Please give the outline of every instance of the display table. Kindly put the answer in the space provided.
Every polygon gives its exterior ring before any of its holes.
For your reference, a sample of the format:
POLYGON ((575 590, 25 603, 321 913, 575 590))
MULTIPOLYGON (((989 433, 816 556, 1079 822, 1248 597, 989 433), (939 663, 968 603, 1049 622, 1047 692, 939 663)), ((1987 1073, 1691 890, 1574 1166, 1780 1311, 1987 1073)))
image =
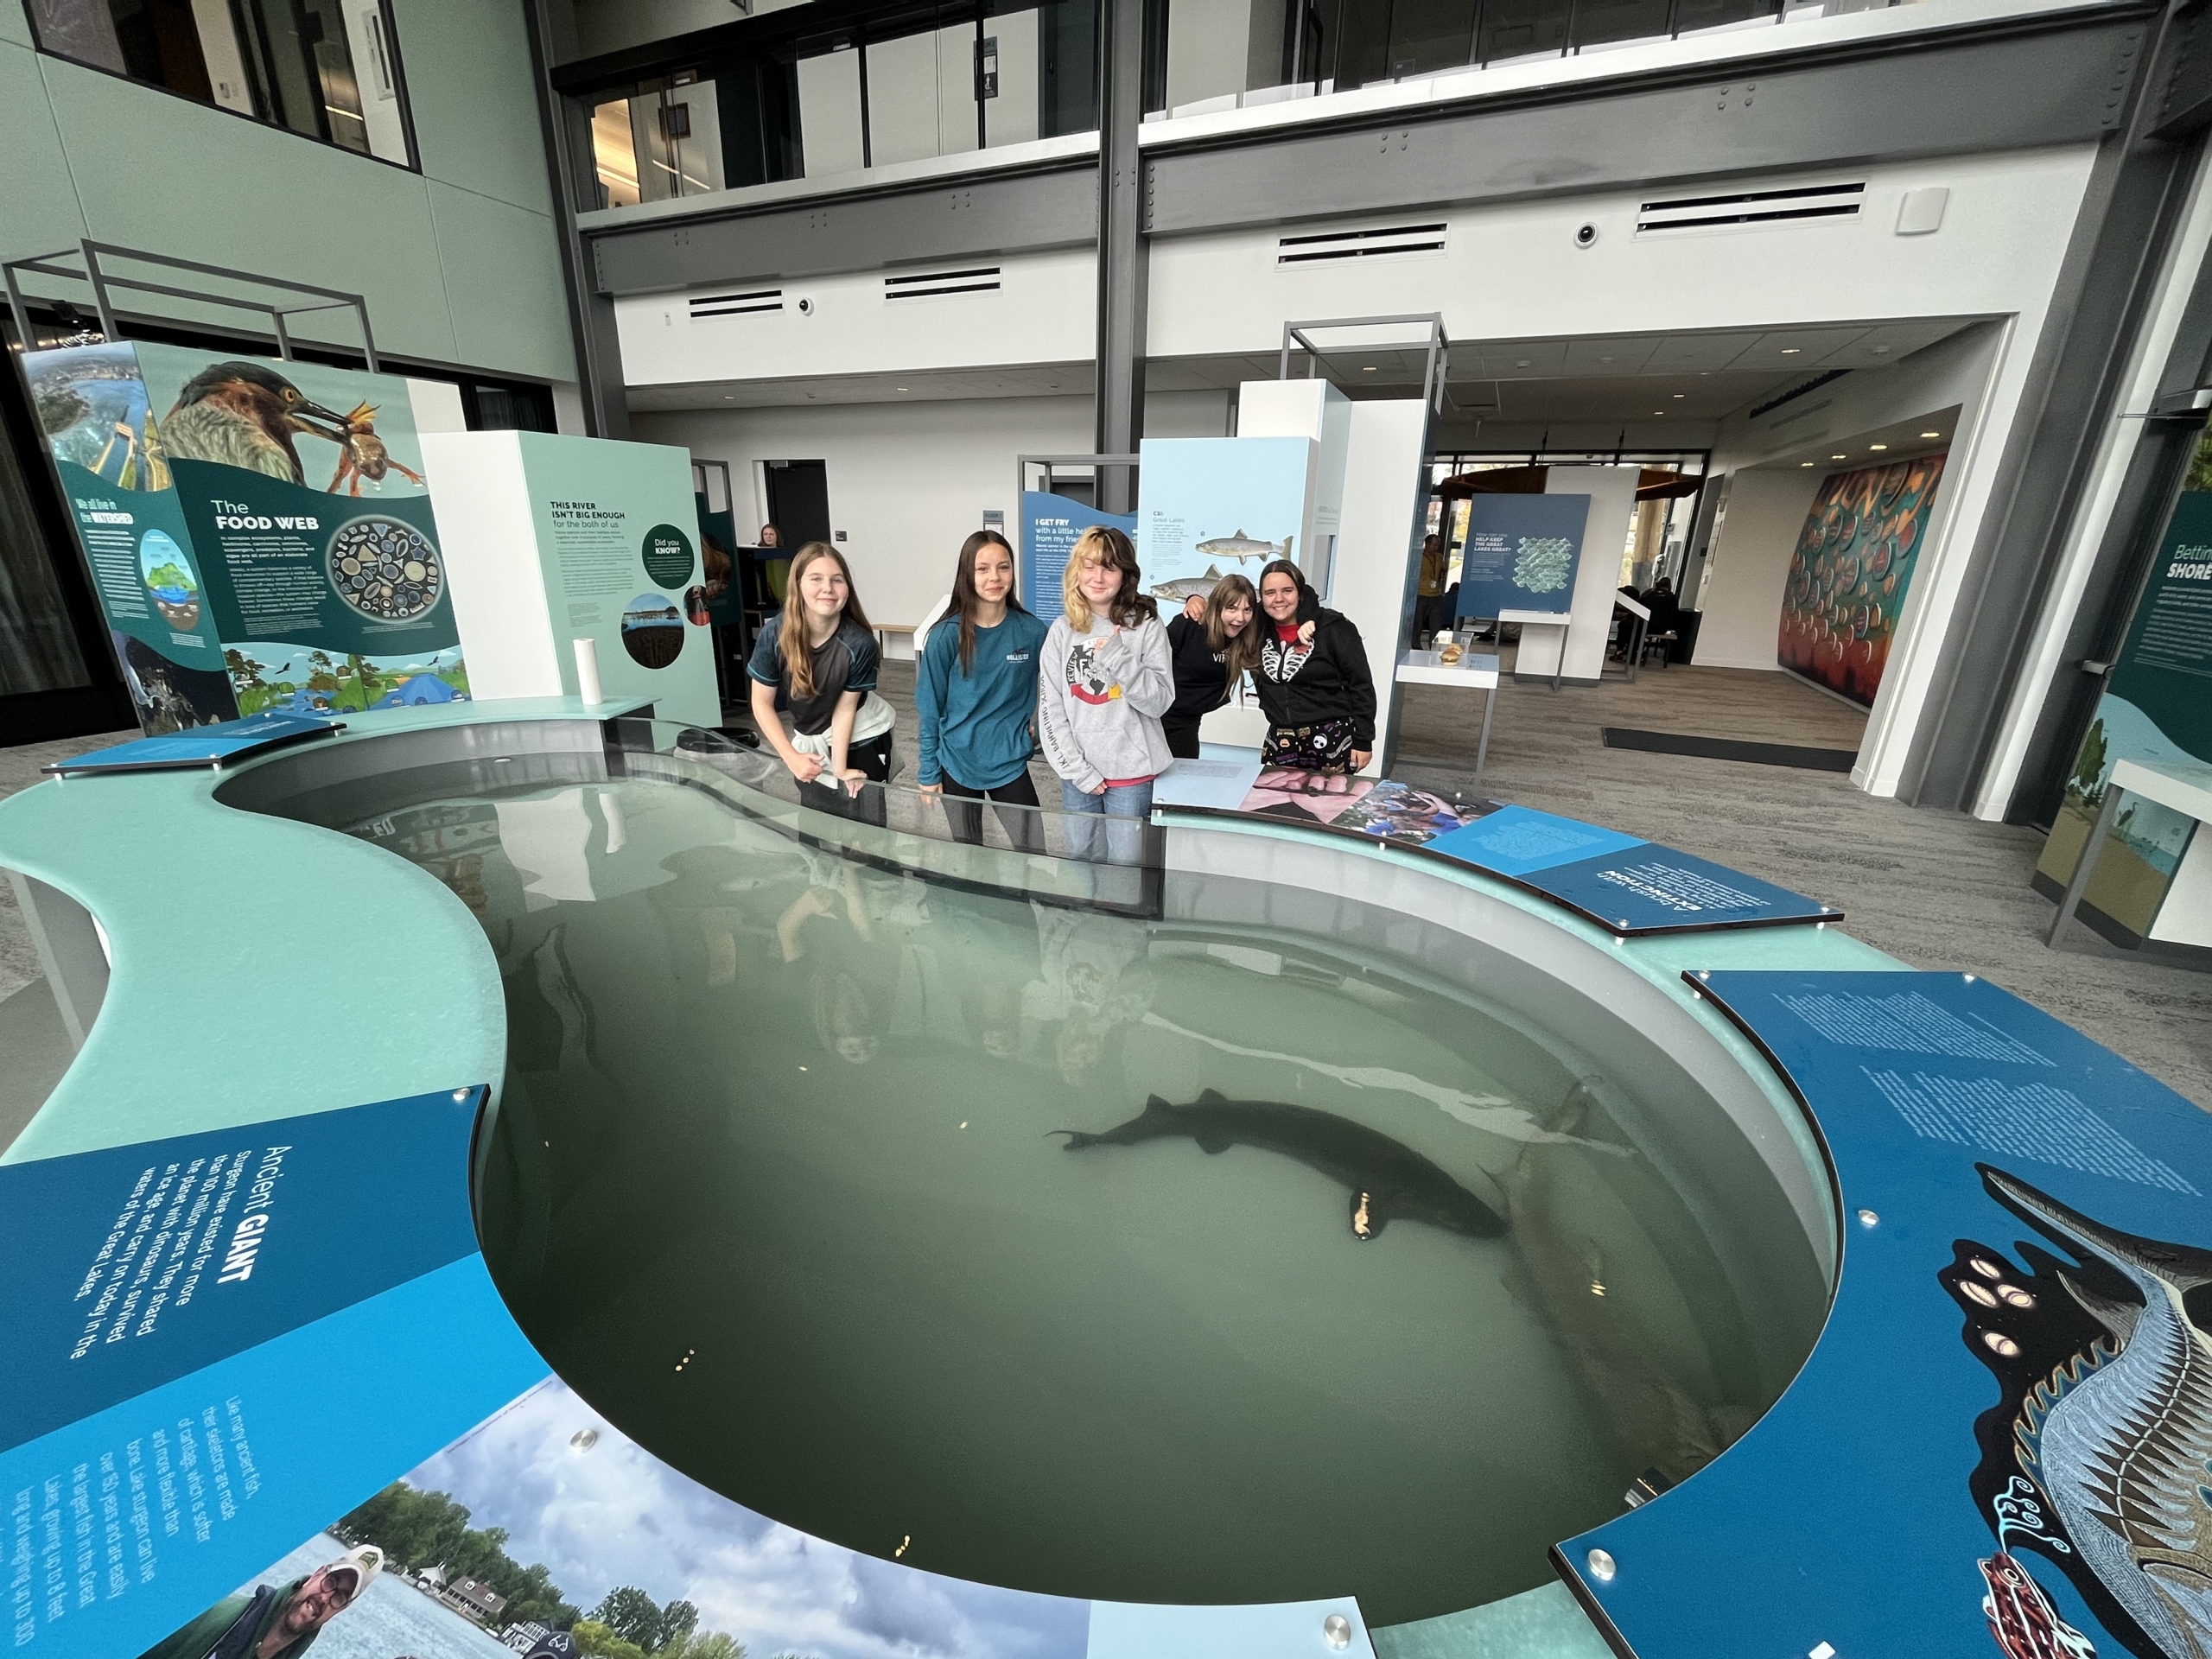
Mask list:
POLYGON ((1394 676, 1398 683, 1446 686, 1465 690, 1483 690, 1484 700, 1474 777, 1479 782, 1484 771, 1497 690, 1500 676, 1497 655, 1466 653, 1457 664, 1443 664, 1440 652, 1431 650, 1410 650, 1402 654, 1394 676))
MULTIPOLYGON (((1501 625, 1510 623, 1522 626, 1523 641, 1527 640, 1529 627, 1539 627, 1556 631, 1554 666, 1551 675, 1552 688, 1555 692, 1560 685, 1571 618, 1570 613, 1515 609, 1500 610, 1496 620, 1501 625)), ((1516 677, 1520 671, 1516 665, 1516 677)))
POLYGON ((2212 766, 2166 765, 2125 758, 2116 762, 2104 794, 2100 810, 2047 936, 2047 945, 2056 947, 2086 893, 2110 830, 2118 818, 2124 796, 2132 795, 2195 818, 2200 824, 2212 822, 2212 766))

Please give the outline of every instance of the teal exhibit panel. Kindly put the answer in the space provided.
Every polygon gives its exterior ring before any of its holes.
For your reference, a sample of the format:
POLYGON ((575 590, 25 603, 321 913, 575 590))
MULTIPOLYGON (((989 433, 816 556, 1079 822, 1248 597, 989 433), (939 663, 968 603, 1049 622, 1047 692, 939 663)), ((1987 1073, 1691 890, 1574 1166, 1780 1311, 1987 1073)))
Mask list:
MULTIPOLYGON (((2097 819, 2115 765, 2123 759, 2190 770, 2212 766, 2212 492, 2190 491, 2180 496, 2130 629, 2101 696, 2037 868, 2035 886, 2055 898, 2071 879, 2097 819)), ((2212 842, 2189 817, 2152 801, 2131 801, 2111 828, 2083 901, 2136 938, 2161 936, 2160 918, 2185 860, 2200 870, 2212 867, 2212 842)))
POLYGON ((466 700, 471 686, 429 497, 408 382, 396 377, 149 344, 114 342, 30 353, 23 364, 142 728, 149 737, 248 714, 328 715, 466 700))
POLYGON ((603 695, 651 698, 665 716, 713 728, 721 719, 710 626, 710 594, 700 550, 701 525, 686 451, 669 447, 530 432, 437 434, 426 446, 442 531, 452 549, 465 639, 479 665, 479 695, 489 696, 581 696, 574 642, 591 640, 603 695))

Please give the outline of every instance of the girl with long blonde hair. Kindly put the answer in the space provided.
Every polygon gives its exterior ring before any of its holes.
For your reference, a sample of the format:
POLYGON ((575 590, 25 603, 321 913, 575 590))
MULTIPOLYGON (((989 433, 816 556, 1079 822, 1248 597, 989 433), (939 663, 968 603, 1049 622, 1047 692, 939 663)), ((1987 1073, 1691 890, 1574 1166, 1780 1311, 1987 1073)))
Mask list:
POLYGON ((1173 762, 1160 720, 1176 699, 1168 643, 1154 601, 1142 594, 1135 552, 1127 536, 1110 526, 1084 530, 1074 546, 1063 578, 1064 614, 1047 632, 1039 664, 1039 728, 1046 758, 1061 779, 1062 809, 1071 815, 1068 843, 1074 857, 1121 863, 1137 862, 1143 821, 1149 817, 1154 779, 1173 762))

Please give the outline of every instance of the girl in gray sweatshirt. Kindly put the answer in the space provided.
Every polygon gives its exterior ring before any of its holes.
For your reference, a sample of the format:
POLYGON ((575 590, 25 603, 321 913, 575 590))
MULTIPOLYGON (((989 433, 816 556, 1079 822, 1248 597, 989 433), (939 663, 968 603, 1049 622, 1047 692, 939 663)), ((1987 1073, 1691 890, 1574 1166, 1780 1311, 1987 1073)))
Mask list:
POLYGON ((1135 550, 1126 535, 1109 526, 1094 526, 1077 539, 1063 577, 1065 613, 1050 629, 1040 655, 1039 724, 1044 754, 1059 778, 1071 856, 1122 863, 1137 862, 1143 822, 1149 817, 1153 780, 1173 761, 1160 721, 1175 697, 1169 644, 1153 601, 1141 594, 1135 550), (1090 823, 1098 818, 1134 822, 1090 823))

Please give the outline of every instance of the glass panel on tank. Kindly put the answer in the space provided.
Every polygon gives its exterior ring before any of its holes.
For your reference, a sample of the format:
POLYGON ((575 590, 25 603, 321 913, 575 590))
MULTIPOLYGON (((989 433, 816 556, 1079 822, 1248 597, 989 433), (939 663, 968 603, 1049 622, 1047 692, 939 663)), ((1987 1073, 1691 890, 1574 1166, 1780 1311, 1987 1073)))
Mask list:
POLYGON ((442 879, 482 920, 506 983, 511 1060, 479 1179, 486 1259, 518 1320, 565 1380, 626 1433, 701 1482, 808 1533, 948 1573, 1044 1592, 1153 1602, 1251 1602, 1354 1592, 1376 1624, 1446 1612, 1548 1581, 1548 1545, 1613 1515, 1647 1469, 1679 1481, 1721 1452, 1776 1398, 1808 1350, 1826 1306, 1820 1267, 1786 1199, 1719 1107, 1639 1033, 1477 940, 1418 947, 1411 918, 1331 899, 1313 929, 1200 918, 1286 913, 1283 891, 1168 874, 1154 918, 935 881, 804 838, 701 789, 632 779, 410 798, 355 829, 442 879))

